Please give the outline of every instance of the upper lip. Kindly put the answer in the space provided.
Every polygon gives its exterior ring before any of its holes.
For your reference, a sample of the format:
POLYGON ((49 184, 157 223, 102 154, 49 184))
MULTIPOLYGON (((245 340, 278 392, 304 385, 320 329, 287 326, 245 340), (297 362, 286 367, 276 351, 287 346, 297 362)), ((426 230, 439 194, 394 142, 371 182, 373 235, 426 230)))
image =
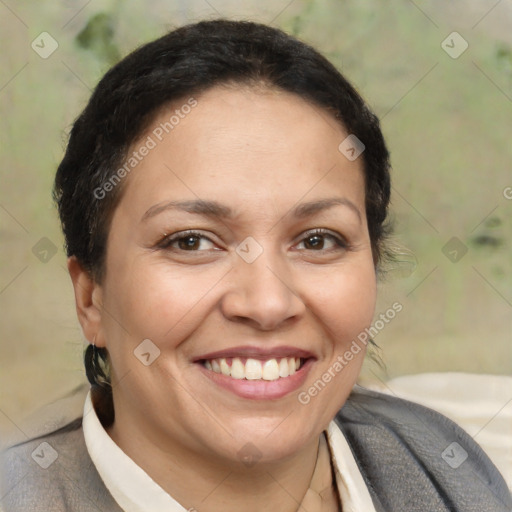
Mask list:
POLYGON ((307 359, 309 358, 313 358, 314 356, 311 352, 291 346, 280 346, 271 348, 250 346, 239 346, 208 353, 194 359, 195 362, 203 360, 208 360, 224 358, 233 358, 238 357, 260 359, 265 360, 277 358, 292 357, 307 359))

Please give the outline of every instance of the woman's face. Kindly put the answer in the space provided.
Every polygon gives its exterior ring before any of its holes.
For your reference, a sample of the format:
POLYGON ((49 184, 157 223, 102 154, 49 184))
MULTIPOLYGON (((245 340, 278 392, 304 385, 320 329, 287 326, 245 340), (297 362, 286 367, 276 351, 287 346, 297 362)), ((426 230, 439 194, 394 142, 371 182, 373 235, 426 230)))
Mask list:
POLYGON ((340 367, 336 364, 360 332, 370 325, 375 306, 376 282, 366 218, 362 158, 350 162, 337 148, 348 135, 328 113, 289 93, 245 88, 215 87, 196 98, 197 106, 180 110, 180 104, 163 111, 134 148, 141 160, 126 178, 124 193, 113 217, 108 240, 105 278, 99 291, 103 307, 95 344, 107 347, 111 357, 116 424, 171 450, 173 445, 212 458, 238 462, 243 456, 269 462, 284 459, 316 439, 345 401, 360 371, 364 349, 340 367), (177 108, 180 112, 179 121, 165 126, 177 108), (317 393, 306 393, 317 381, 317 393), (300 360, 300 368, 294 371, 295 360, 300 360))

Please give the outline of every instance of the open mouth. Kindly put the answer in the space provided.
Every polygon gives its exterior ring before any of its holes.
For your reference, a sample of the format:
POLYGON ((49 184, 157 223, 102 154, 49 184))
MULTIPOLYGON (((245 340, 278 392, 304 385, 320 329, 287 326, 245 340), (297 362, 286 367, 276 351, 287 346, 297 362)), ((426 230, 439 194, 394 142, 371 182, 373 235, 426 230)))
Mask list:
POLYGON ((206 359, 199 362, 208 370, 239 380, 258 380, 273 381, 286 378, 295 374, 304 364, 306 359, 297 357, 283 357, 279 358, 263 359, 236 357, 206 359))

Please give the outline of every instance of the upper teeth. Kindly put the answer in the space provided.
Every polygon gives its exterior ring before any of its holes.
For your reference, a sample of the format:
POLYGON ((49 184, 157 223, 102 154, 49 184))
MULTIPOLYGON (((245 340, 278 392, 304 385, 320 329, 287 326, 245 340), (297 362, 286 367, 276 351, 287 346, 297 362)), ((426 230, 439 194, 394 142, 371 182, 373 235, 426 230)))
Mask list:
POLYGON ((288 357, 290 358, 271 359, 263 361, 256 359, 248 358, 245 363, 239 358, 235 358, 229 359, 223 358, 208 360, 204 362, 206 368, 213 371, 236 379, 259 380, 276 380, 281 377, 287 377, 294 374, 300 367, 301 362, 300 358, 288 357), (228 362, 231 362, 231 366, 228 362))

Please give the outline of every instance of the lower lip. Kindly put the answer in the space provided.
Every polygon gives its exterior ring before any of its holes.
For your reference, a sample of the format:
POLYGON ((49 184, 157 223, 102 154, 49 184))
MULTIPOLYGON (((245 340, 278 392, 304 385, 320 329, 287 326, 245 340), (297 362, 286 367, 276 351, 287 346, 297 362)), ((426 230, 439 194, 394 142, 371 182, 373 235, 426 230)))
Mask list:
POLYGON ((303 384, 313 363, 313 359, 308 359, 293 375, 275 380, 271 381, 261 380, 236 379, 207 369, 201 363, 197 363, 201 371, 212 381, 216 384, 242 398, 257 400, 273 400, 281 398, 299 389, 303 384))

